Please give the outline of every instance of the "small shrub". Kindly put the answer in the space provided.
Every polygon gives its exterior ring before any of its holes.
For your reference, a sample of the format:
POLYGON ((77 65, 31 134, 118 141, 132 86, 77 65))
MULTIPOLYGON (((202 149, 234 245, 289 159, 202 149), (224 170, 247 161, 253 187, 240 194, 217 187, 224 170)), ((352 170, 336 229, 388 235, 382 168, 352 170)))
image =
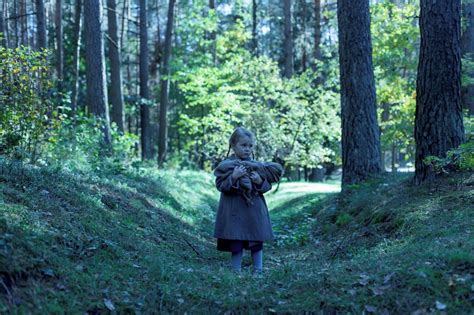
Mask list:
POLYGON ((424 163, 432 166, 435 172, 439 174, 444 173, 449 173, 452 171, 474 171, 474 141, 468 141, 457 148, 448 151, 446 157, 442 158, 434 156, 430 156, 425 159, 424 163))
POLYGON ((37 51, 24 47, 12 49, 0 47, 0 104, 0 153, 5 153, 20 159, 28 158, 34 162, 40 154, 42 145, 59 122, 60 115, 53 105, 50 96, 53 85, 50 79, 50 68, 47 61, 48 54, 47 50, 37 51))

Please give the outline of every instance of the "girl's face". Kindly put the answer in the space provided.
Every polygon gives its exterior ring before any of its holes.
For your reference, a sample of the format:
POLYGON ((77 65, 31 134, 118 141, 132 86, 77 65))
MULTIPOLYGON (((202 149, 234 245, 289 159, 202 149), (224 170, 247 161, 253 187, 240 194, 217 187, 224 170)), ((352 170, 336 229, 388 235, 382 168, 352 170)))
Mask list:
POLYGON ((241 137, 233 147, 232 147, 235 154, 238 158, 242 159, 246 159, 250 157, 252 153, 253 149, 254 143, 251 138, 247 137, 241 137))

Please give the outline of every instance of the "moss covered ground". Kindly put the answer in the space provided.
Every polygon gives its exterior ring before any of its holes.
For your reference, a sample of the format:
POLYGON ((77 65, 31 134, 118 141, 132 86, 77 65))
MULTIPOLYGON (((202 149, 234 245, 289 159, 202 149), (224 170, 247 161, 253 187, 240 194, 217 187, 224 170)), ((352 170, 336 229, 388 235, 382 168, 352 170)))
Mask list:
POLYGON ((224 313, 228 314, 251 313, 394 314, 474 314, 474 179, 472 173, 451 174, 432 183, 417 187, 411 185, 410 174, 387 174, 350 188, 341 195, 338 183, 282 183, 276 193, 270 192, 266 196, 274 226, 276 241, 265 245, 263 276, 252 276, 250 255, 245 255, 243 272, 239 276, 229 270, 227 253, 216 252, 212 236, 213 220, 218 198, 211 175, 203 172, 160 170, 152 168, 99 171, 95 173, 74 173, 59 169, 35 167, 0 158, 0 313, 24 314, 87 314, 224 313))

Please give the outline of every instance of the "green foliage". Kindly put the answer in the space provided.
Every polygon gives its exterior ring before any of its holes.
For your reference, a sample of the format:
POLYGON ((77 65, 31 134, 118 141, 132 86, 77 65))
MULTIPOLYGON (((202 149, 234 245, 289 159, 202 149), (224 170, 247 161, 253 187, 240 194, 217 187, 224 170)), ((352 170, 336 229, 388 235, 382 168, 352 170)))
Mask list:
POLYGON ((393 145, 402 149, 408 158, 413 158, 414 148, 413 130, 414 126, 416 78, 416 74, 418 58, 419 32, 416 18, 418 9, 418 5, 406 4, 400 7, 389 1, 384 1, 371 7, 371 30, 373 49, 373 58, 376 81, 377 100, 379 104, 379 120, 382 132, 381 136, 382 150, 391 150, 393 145))
POLYGON ((48 51, 36 51, 22 46, 14 49, 0 47, 0 91, 0 150, 8 154, 14 154, 19 158, 28 158, 34 162, 40 154, 44 143, 55 127, 59 124, 60 116, 58 109, 53 107, 50 94, 52 86, 50 79, 50 69, 47 61, 48 51))
POLYGON ((337 94, 330 90, 315 89, 311 84, 315 74, 309 71, 288 81, 281 78, 276 63, 265 57, 256 58, 247 53, 240 52, 218 67, 201 67, 192 72, 181 73, 180 82, 180 89, 185 101, 184 107, 175 123, 183 137, 179 139, 186 152, 193 152, 194 160, 213 157, 223 157, 227 150, 228 137, 236 126, 243 125, 253 131, 257 136, 256 158, 267 159, 278 157, 296 165, 313 166, 335 157, 338 148, 337 143, 340 136, 338 111, 339 101, 337 94))
POLYGON ((434 156, 430 156, 425 158, 424 163, 432 166, 435 172, 439 174, 441 173, 445 173, 447 174, 453 171, 474 171, 474 141, 468 141, 457 148, 448 151, 445 158, 442 158, 434 156))
POLYGON ((112 156, 104 157, 102 148, 103 142, 103 134, 100 128, 101 124, 99 119, 94 116, 86 116, 82 113, 79 113, 75 121, 69 118, 64 119, 54 134, 49 138, 46 146, 44 158, 40 161, 46 164, 60 166, 60 168, 79 171, 95 171, 106 168, 112 170, 118 170, 126 168, 132 165, 136 157, 136 148, 138 145, 138 136, 129 133, 121 134, 114 123, 111 127, 112 134, 112 156))

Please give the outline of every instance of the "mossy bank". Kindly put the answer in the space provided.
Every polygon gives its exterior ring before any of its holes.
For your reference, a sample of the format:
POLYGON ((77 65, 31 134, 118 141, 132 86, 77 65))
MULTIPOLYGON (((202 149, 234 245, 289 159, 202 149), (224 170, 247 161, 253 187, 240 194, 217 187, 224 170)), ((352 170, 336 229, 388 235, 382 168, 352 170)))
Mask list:
POLYGON ((382 176, 350 189, 342 195, 337 184, 282 183, 277 193, 266 194, 277 240, 266 245, 264 252, 264 276, 252 277, 248 254, 244 259, 244 271, 240 276, 229 271, 227 254, 216 252, 212 233, 214 213, 218 198, 210 173, 188 171, 163 171, 152 168, 75 173, 58 168, 41 168, 0 159, 0 313, 87 313, 91 314, 122 313, 301 313, 305 312, 398 314, 425 313, 471 314, 474 304, 474 181, 471 173, 455 174, 420 187, 410 186, 410 175, 382 176))

